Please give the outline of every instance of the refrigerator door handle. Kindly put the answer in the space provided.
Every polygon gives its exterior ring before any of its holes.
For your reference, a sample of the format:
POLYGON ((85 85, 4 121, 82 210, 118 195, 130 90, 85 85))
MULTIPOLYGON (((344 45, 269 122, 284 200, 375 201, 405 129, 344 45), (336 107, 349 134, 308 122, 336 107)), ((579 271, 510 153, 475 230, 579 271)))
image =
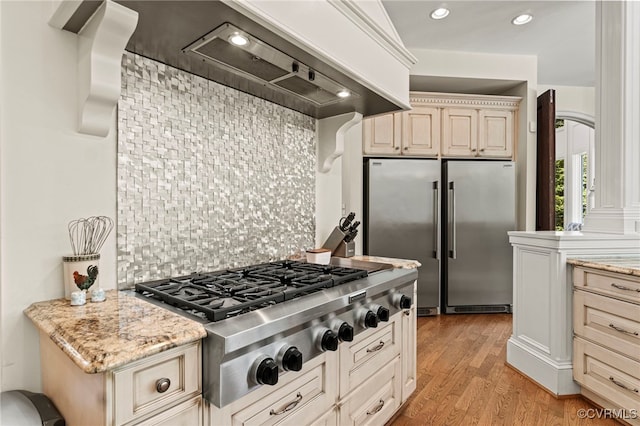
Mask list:
POLYGON ((433 243, 433 254, 435 259, 440 260, 440 248, 438 242, 439 216, 438 202, 439 198, 439 182, 434 180, 433 185, 433 210, 434 220, 433 243))
POLYGON ((449 197, 450 209, 449 207, 450 217, 449 225, 450 229, 450 237, 449 244, 450 248, 449 253, 449 257, 456 260, 456 229, 455 198, 455 186, 453 181, 448 183, 450 195, 449 197))

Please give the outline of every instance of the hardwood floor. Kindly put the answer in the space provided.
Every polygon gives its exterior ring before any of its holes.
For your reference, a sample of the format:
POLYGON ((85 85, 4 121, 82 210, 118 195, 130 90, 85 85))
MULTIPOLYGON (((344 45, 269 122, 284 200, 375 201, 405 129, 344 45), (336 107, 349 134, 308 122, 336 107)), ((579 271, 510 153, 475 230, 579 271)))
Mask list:
POLYGON ((506 365, 506 343, 512 331, 512 316, 507 314, 479 314, 475 315, 442 315, 435 317, 419 317, 417 323, 417 388, 398 417, 393 421, 392 426, 417 425, 545 425, 617 425, 615 421, 608 419, 578 419, 578 409, 596 408, 580 397, 557 400, 528 379, 506 365))

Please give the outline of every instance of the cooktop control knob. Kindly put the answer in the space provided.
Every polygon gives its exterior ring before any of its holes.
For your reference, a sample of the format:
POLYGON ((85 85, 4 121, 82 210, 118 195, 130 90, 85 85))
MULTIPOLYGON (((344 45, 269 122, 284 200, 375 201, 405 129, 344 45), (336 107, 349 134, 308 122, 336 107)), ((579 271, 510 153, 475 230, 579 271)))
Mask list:
POLYGON ((360 309, 357 316, 359 324, 364 328, 376 328, 378 324, 379 320, 375 313, 369 309, 360 309))
POLYGON ((255 374, 254 372, 255 381, 259 384, 273 385, 277 384, 278 380, 278 372, 279 368, 273 358, 267 357, 263 357, 258 359, 254 365, 255 367, 255 374))
POLYGON ((336 351, 338 347, 339 340, 337 335, 333 331, 326 328, 322 328, 324 329, 319 330, 318 337, 316 341, 318 348, 322 351, 336 351))
POLYGON ((410 309, 412 304, 412 298, 403 294, 396 293, 393 297, 393 304, 399 309, 410 309))
POLYGON ((338 332, 338 336, 341 341, 344 341, 349 342, 353 341, 354 335, 354 328, 346 322, 343 322, 339 327, 338 332))
POLYGON ((287 348, 283 351, 280 364, 285 371, 299 371, 302 369, 303 359, 302 353, 294 346, 292 346, 287 348))
POLYGON ((370 305, 369 308, 372 312, 374 312, 379 320, 379 321, 388 322, 390 314, 388 309, 382 306, 373 304, 375 305, 370 305))

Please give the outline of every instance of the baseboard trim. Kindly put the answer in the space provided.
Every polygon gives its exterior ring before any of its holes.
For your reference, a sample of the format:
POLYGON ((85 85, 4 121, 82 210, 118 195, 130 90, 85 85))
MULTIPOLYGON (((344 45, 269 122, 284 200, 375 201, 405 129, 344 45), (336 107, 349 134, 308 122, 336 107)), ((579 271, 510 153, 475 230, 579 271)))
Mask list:
POLYGON ((559 395, 554 393, 541 384, 512 365, 505 361, 504 365, 516 372, 524 377, 531 382, 556 399, 561 400, 575 398, 582 396, 580 393, 573 394, 559 395))
POLYGON ((571 363, 563 364, 558 364, 553 360, 528 348, 525 344, 519 342, 512 336, 507 343, 507 364, 515 369, 549 391, 553 395, 559 398, 566 395, 572 396, 580 393, 580 387, 573 379, 573 369, 571 363))

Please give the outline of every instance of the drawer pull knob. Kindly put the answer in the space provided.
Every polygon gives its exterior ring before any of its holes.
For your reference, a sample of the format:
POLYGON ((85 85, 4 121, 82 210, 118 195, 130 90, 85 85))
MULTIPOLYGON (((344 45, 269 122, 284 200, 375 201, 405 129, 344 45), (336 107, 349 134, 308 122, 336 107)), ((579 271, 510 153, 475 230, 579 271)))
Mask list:
POLYGON ((162 393, 166 392, 169 388, 171 384, 171 383, 170 379, 166 378, 162 378, 156 381, 156 389, 158 393, 162 393))
POLYGON ((280 410, 276 411, 272 409, 270 412, 270 415, 280 415, 292 410, 302 401, 303 397, 299 391, 296 396, 296 399, 292 401, 287 404, 282 408, 280 410))
POLYGON ((628 334, 636 336, 640 335, 639 334, 638 332, 632 332, 624 329, 620 327, 618 327, 613 324, 609 324, 609 327, 619 332, 628 334))
POLYGON ((632 392, 639 393, 639 390, 636 388, 632 389, 628 387, 622 383, 615 380, 614 377, 610 376, 609 379, 611 381, 616 385, 624 389, 632 392))
POLYGON ((367 354, 368 353, 376 352, 380 350, 384 347, 385 343, 382 341, 380 341, 378 345, 372 348, 366 350, 367 354))
POLYGON ((370 411, 367 411, 366 415, 373 415, 379 412, 383 407, 385 403, 384 400, 380 399, 378 404, 370 411))
POLYGON ((615 283, 611 283, 611 286, 618 289, 628 291, 632 291, 639 292, 640 294, 640 289, 635 289, 621 285, 615 283))

